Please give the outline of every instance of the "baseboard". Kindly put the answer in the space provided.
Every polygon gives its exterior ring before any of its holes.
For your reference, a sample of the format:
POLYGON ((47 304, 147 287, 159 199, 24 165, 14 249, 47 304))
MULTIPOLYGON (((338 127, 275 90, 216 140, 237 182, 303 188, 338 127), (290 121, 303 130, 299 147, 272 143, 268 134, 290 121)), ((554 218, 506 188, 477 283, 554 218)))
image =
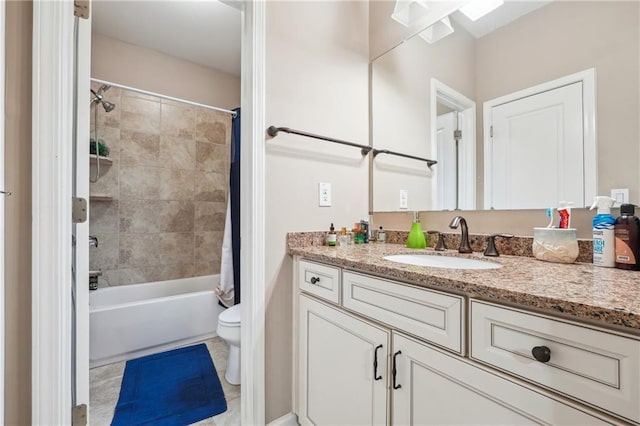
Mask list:
POLYGON ((297 417, 294 413, 290 412, 279 418, 274 420, 267 425, 269 426, 299 426, 298 422, 297 417))

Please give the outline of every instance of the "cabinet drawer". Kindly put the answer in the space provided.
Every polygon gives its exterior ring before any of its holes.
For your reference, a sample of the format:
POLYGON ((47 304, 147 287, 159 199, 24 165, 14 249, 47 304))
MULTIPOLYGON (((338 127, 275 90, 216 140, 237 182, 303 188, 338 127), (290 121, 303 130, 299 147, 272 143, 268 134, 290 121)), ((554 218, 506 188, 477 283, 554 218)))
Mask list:
POLYGON ((302 260, 300 260, 298 268, 299 268, 298 285, 301 290, 337 304, 339 303, 340 291, 340 269, 302 260))
POLYGON ((343 306, 368 317, 424 339, 458 353, 463 353, 464 349, 463 340, 463 298, 395 282, 349 272, 343 272, 343 306))
POLYGON ((640 341, 633 339, 583 326, 473 300, 470 307, 471 327, 471 357, 549 388, 636 422, 640 422, 640 341), (532 353, 535 347, 539 353, 548 348, 548 360, 538 353, 539 362, 532 353))

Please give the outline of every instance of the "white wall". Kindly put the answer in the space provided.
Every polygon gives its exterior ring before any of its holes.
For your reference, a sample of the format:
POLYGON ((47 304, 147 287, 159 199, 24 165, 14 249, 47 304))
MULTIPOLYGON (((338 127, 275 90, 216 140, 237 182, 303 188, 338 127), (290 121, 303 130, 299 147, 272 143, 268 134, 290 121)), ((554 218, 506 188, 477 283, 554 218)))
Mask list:
MULTIPOLYGON (((266 78, 266 125, 284 126, 368 145, 368 3, 360 1, 280 2, 267 3, 266 78)), ((266 362, 266 420, 270 421, 291 410, 292 336, 292 258, 286 254, 285 240, 287 232, 326 229, 333 222, 336 227, 349 226, 368 213, 368 158, 363 159, 358 149, 281 133, 275 139, 266 139, 266 269, 265 284, 267 288, 266 362), (333 190, 331 207, 318 207, 318 182, 331 182, 333 190)))
POLYGON ((240 106, 240 77, 209 68, 150 49, 127 43, 96 33, 92 33, 92 56, 91 77, 172 97, 227 109, 232 109, 240 106))

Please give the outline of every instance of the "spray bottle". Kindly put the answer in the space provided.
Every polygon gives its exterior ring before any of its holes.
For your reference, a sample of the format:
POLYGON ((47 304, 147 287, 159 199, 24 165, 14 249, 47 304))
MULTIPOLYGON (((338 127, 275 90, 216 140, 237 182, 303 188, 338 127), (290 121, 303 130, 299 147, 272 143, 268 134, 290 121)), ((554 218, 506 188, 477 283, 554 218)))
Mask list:
POLYGON ((596 196, 590 210, 597 208, 597 213, 593 220, 593 262, 595 266, 610 267, 615 267, 615 235, 614 226, 616 221, 615 217, 611 215, 611 208, 615 202, 613 198, 605 196, 596 196))

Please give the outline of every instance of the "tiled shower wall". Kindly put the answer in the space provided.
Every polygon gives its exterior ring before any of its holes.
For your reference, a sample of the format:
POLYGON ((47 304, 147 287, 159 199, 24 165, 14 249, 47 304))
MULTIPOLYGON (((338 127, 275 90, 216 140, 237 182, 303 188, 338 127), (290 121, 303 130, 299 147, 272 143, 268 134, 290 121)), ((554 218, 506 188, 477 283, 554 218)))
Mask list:
MULTIPOLYGON (((90 186, 92 198, 90 202, 90 234, 98 237, 99 247, 90 249, 90 269, 103 271, 98 283, 101 287, 157 281, 219 273, 221 248, 224 230, 229 182, 231 118, 228 114, 113 87, 105 92, 104 99, 115 104, 116 108, 108 113, 98 104, 98 138, 104 140, 110 150, 113 165, 100 164, 101 178, 90 186), (97 200, 96 196, 106 196, 112 199, 97 200)), ((95 138, 94 105, 91 109, 91 136, 95 138)), ((91 166, 91 176, 95 178, 96 168, 91 166)), ((97 90, 100 85, 92 84, 92 89, 97 90)))

